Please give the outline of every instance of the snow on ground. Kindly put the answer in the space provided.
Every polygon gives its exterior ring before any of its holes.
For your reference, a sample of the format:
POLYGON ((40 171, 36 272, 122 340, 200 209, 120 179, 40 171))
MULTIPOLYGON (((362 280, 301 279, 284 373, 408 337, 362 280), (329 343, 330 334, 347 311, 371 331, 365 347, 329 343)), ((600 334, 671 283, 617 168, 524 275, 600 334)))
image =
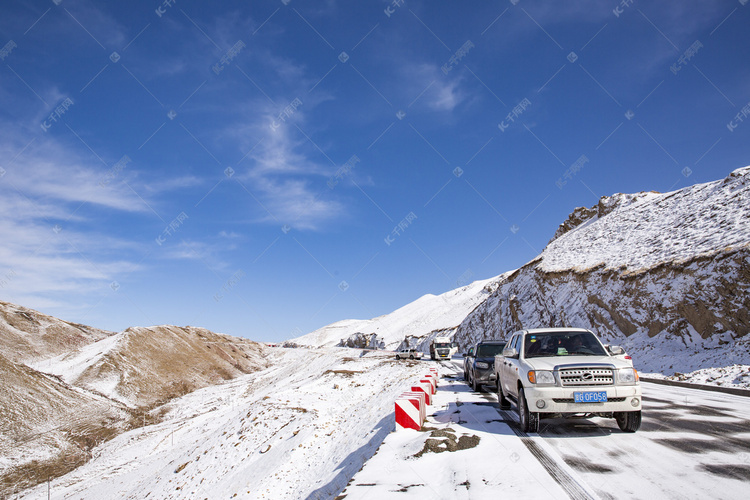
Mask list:
POLYGON ((367 320, 345 320, 337 322, 290 341, 299 345, 322 346, 333 346, 357 333, 370 334, 375 333, 384 343, 385 348, 396 349, 406 336, 423 337, 437 330, 443 330, 457 327, 471 311, 493 291, 498 283, 505 279, 506 275, 474 282, 468 285, 437 296, 428 294, 388 314, 367 320))
POLYGON ((90 344, 83 347, 77 351, 60 355, 49 359, 28 364, 30 367, 41 372, 49 373, 59 376, 68 384, 72 384, 88 369, 95 364, 106 354, 117 347, 125 335, 124 331, 117 334, 90 344))
POLYGON ((541 270, 549 272, 569 270, 585 271, 603 264, 606 269, 626 269, 632 272, 648 269, 665 262, 679 262, 705 254, 712 254, 719 250, 747 246, 750 232, 750 166, 735 170, 727 179, 692 186, 676 191, 662 194, 650 193, 630 204, 618 208, 600 219, 591 220, 552 241, 542 253, 541 270))
POLYGON ((348 500, 392 498, 427 498, 444 499, 512 497, 521 498, 746 498, 750 475, 750 398, 698 390, 644 384, 643 424, 636 434, 620 432, 614 420, 595 417, 574 419, 542 419, 539 434, 519 435, 516 411, 499 411, 495 394, 472 392, 461 378, 460 360, 455 359, 453 369, 441 363, 442 380, 423 431, 397 431, 387 437, 376 454, 352 479, 342 494, 348 500), (420 454, 426 445, 430 451, 420 454))
POLYGON ((728 387, 745 388, 750 389, 750 365, 744 365, 736 364, 734 365, 717 368, 709 368, 697 370, 689 373, 680 373, 670 376, 666 376, 660 373, 648 374, 642 374, 645 376, 662 379, 692 383, 728 387))
MULTIPOLYGON (((375 456, 352 479, 342 494, 347 499, 414 498, 449 499, 498 498, 502 497, 568 499, 568 494, 547 472, 526 446, 499 416, 493 395, 472 393, 458 372, 447 370, 441 365, 441 381, 432 406, 428 407, 429 416, 422 431, 400 430, 388 435, 375 456)), ((565 473, 575 480, 576 473, 562 463, 565 473)), ((539 446, 546 447, 541 438, 534 438, 539 446)), ((580 489, 587 491, 580 479, 580 489)))
MULTIPOLYGON (((396 361, 391 354, 340 348, 322 349, 300 349, 271 349, 271 367, 216 386, 204 388, 170 402, 161 423, 127 432, 96 448, 93 459, 85 465, 51 483, 52 496, 69 499, 112 498, 144 498, 148 492, 148 499, 217 498, 330 498, 343 489, 349 479, 375 451, 382 441, 394 428, 393 406, 396 396, 427 369, 427 362, 396 361)), ((43 485, 24 493, 21 498, 47 498, 47 486, 43 485)))

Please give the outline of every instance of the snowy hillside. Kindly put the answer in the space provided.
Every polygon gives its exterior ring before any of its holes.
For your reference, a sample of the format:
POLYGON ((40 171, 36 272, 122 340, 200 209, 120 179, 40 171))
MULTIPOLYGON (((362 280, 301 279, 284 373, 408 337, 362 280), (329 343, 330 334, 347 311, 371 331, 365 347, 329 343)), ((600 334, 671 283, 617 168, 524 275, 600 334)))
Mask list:
POLYGON ((269 365, 264 358, 265 346, 249 340, 217 334, 201 328, 168 326, 147 327, 134 327, 75 351, 31 365, 37 370, 61 377, 67 383, 96 392, 131 406, 150 406, 235 377, 265 368, 269 365))
POLYGON ((106 398, 70 387, 53 378, 44 375, 22 364, 13 363, 0 354, 0 481, 0 497, 13 491, 34 485, 50 476, 61 475, 88 461, 92 449, 95 445, 130 428, 132 421, 130 410, 106 398))
POLYGON ((469 312, 486 299, 502 280, 504 275, 486 280, 477 281, 468 285, 437 296, 428 294, 388 314, 368 320, 346 320, 337 322, 290 341, 296 344, 321 347, 325 346, 372 347, 391 349, 398 349, 403 344, 426 351, 429 339, 438 335, 451 336, 469 312))
POLYGON ((0 352, 8 359, 17 363, 23 363, 36 361, 59 355, 108 337, 115 333, 83 325, 70 323, 41 313, 37 311, 9 303, 0 301, 0 352))
MULTIPOLYGON (((202 498, 331 498, 343 489, 349 480, 375 452, 387 434, 394 429, 393 401, 406 385, 425 371, 423 362, 397 362, 392 355, 372 351, 364 352, 347 349, 279 349, 270 349, 270 367, 216 386, 205 388, 175 400, 163 408, 163 422, 122 434, 97 448, 91 461, 69 474, 51 481, 52 498, 148 498, 167 499, 202 498)), ((42 485, 22 494, 20 498, 47 499, 47 486, 42 485)))
MULTIPOLYGON (((678 263, 691 261, 698 257, 744 248, 750 245, 750 166, 733 171, 725 180, 696 185, 669 193, 643 193, 622 203, 623 194, 612 198, 616 208, 604 218, 595 217, 551 242, 542 253, 539 269, 546 272, 556 272, 572 270, 585 271, 603 265, 604 270, 625 270, 630 273, 642 272, 663 263, 678 263)), ((606 204, 600 203, 599 213, 606 204)))
MULTIPOLYGON (((574 326, 591 328, 609 342, 623 345, 633 356, 636 366, 643 371, 667 374, 738 365, 740 374, 747 373, 750 365, 750 236, 750 167, 734 170, 726 179, 690 187, 669 193, 643 193, 633 196, 618 195, 604 199, 592 209, 576 210, 581 217, 558 235, 537 258, 514 273, 482 304, 465 319, 457 331, 456 339, 464 345, 482 338, 502 338, 519 328, 539 326, 574 326)), ((748 378, 739 377, 730 383, 747 383, 748 378)))

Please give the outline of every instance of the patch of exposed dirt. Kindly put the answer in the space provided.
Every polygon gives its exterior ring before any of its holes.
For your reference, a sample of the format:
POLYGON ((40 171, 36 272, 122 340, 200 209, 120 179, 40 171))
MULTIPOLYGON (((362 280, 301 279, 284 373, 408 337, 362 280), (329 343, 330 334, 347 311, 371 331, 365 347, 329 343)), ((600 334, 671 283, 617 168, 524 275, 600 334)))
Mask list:
POLYGON ((427 453, 453 452, 466 449, 474 448, 479 444, 480 440, 479 436, 467 434, 457 436, 454 430, 450 428, 432 430, 424 445, 423 449, 412 457, 418 458, 427 453))

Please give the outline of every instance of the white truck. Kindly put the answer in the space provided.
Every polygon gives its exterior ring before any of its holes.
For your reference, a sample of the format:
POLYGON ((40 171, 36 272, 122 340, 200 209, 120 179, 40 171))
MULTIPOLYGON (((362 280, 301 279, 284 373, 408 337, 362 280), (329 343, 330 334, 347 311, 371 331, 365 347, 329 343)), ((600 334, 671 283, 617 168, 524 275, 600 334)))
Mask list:
POLYGON ((494 366, 500 409, 508 410, 513 402, 517 408, 522 431, 527 432, 538 432, 540 419, 549 417, 596 416, 615 419, 620 429, 625 432, 637 432, 641 422, 641 388, 637 372, 631 363, 620 357, 623 353, 622 347, 613 346, 606 349, 593 332, 584 329, 568 328, 546 328, 517 331, 511 336, 502 354, 496 356, 494 366))
POLYGON ((432 360, 443 359, 450 359, 457 351, 457 347, 449 337, 435 337, 430 343, 429 347, 430 357, 432 360))

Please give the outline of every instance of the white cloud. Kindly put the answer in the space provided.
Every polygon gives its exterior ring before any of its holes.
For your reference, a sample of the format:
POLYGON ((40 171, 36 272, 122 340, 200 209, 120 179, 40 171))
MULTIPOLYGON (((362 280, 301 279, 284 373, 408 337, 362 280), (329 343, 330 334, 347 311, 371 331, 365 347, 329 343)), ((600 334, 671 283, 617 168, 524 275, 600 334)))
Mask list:
POLYGON ((330 191, 326 184, 327 179, 336 169, 307 137, 297 127, 304 131, 305 123, 305 107, 314 105, 306 102, 281 123, 278 119, 279 111, 266 102, 254 102, 250 106, 254 111, 251 121, 233 129, 232 133, 247 149, 256 146, 246 157, 242 165, 249 165, 248 169, 238 175, 238 180, 255 193, 260 193, 259 200, 268 212, 259 219, 264 222, 282 225, 287 224, 297 229, 318 230, 327 222, 339 217, 344 213, 344 207, 340 202, 328 199, 330 191), (253 137, 257 144, 251 145, 246 137, 253 137), (320 161, 313 160, 313 156, 318 157, 320 161), (275 120, 278 127, 272 126, 275 120))
POLYGON ((135 214, 149 210, 131 190, 99 185, 106 169, 86 163, 73 151, 49 137, 37 136, 36 141, 20 140, 17 133, 5 135, 0 141, 0 158, 4 165, 0 182, 0 260, 0 294, 29 307, 53 306, 79 309, 82 305, 107 291, 109 285, 119 277, 141 268, 123 257, 138 248, 137 244, 88 228, 87 214, 93 206, 115 211, 135 214))

